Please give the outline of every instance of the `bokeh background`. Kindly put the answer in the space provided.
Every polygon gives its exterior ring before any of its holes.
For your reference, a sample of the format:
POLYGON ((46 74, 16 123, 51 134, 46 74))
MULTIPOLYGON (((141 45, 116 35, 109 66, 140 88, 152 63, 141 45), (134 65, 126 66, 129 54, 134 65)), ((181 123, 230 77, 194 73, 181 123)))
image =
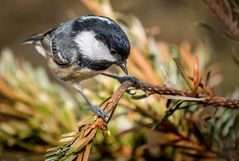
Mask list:
MULTIPOLYGON (((219 93, 225 95, 231 92, 235 88, 236 82, 235 76, 239 74, 238 69, 232 58, 232 53, 237 54, 238 44, 223 36, 219 33, 210 31, 204 28, 196 27, 195 23, 200 22, 204 22, 213 26, 219 30, 223 30, 223 28, 216 18, 202 1, 182 0, 152 0, 148 1, 144 0, 112 0, 113 8, 117 11, 128 14, 132 14, 139 18, 145 28, 150 28, 156 26, 158 26, 160 30, 156 38, 166 42, 179 44, 184 41, 189 41, 193 47, 202 44, 210 55, 211 61, 214 63, 218 63, 220 68, 219 70, 226 79, 223 79, 221 86, 221 90, 217 89, 219 93)), ((19 43, 33 34, 42 32, 67 20, 68 20, 76 15, 81 16, 90 13, 82 3, 78 0, 73 0, 69 1, 65 0, 53 0, 49 1, 45 0, 36 0, 32 1, 28 0, 1 0, 0 11, 0 49, 7 47, 11 48, 17 56, 31 61, 34 65, 41 66, 46 64, 41 57, 32 46, 21 46, 19 43)))
MULTIPOLYGON (((0 112, 0 131, 7 132, 8 137, 4 138, 5 135, 0 135, 3 143, 0 147, 0 158, 9 161, 21 158, 28 160, 43 160, 43 154, 33 153, 32 158, 28 150, 46 152, 41 149, 44 145, 55 146, 61 135, 66 132, 72 132, 77 122, 88 113, 84 105, 73 92, 67 92, 57 85, 49 81, 42 70, 23 63, 30 62, 35 67, 44 67, 51 76, 45 61, 32 46, 21 45, 22 41, 34 34, 43 32, 61 23, 75 17, 91 13, 80 0, 33 0, 0 0, 0 50, 4 50, 5 54, 0 62, 6 71, 0 71, 6 75, 0 76, 0 86, 7 88, 0 88, 0 108, 6 108, 0 112), (17 60, 25 60, 16 62, 7 49, 11 49, 16 56, 17 60), (8 95, 11 92, 15 96, 26 96, 16 99, 8 95), (7 111, 11 113, 13 109, 15 115, 9 117, 7 111), (18 153, 18 148, 25 151, 18 153), (4 151, 5 144, 8 149, 4 151), (21 139, 21 134, 26 134, 21 139), (39 144, 40 150, 36 148, 39 144), (71 104, 72 109, 68 109, 71 104), (6 89, 10 91, 5 93, 6 89)), ((145 45, 140 36, 138 45, 135 39, 133 43, 134 49, 131 55, 138 56, 142 59, 128 60, 129 70, 138 74, 148 82, 152 83, 149 77, 145 78, 140 60, 151 69, 151 74, 162 84, 170 85, 167 80, 174 82, 177 86, 169 87, 184 90, 188 90, 185 80, 181 76, 178 68, 172 58, 181 56, 186 67, 191 71, 194 64, 194 58, 199 56, 203 71, 199 71, 204 77, 210 68, 216 78, 211 78, 215 86, 213 90, 216 95, 232 97, 233 92, 235 98, 238 97, 238 81, 239 76, 238 67, 234 60, 232 55, 238 55, 239 44, 222 34, 225 30, 214 14, 206 6, 203 1, 181 0, 111 0, 114 11, 136 16, 142 24, 148 36, 145 45), (197 26, 200 21, 213 27, 211 29, 197 26), (150 53, 153 43, 157 44, 159 50, 150 53), (175 51, 170 51, 171 45, 175 47, 175 51), (155 37, 156 41, 152 41, 151 36, 155 37), (160 66, 166 73, 161 73, 160 66), (157 53, 162 53, 158 58, 157 53), (164 77, 167 72, 169 77, 164 77), (158 65, 161 61, 163 66, 158 65), (167 49, 163 52, 162 48, 167 49)), ((158 129, 157 133, 152 132, 151 125, 163 118, 170 105, 174 103, 158 97, 150 97, 144 100, 136 101, 126 95, 121 101, 115 118, 110 123, 112 135, 110 139, 100 136, 94 143, 93 154, 100 154, 104 157, 119 156, 124 154, 134 157, 150 158, 152 153, 153 158, 176 158, 180 160, 186 160, 175 152, 178 147, 164 151, 167 141, 175 143, 171 135, 172 131, 178 134, 185 134, 187 142, 182 145, 192 145, 192 148, 199 148, 199 153, 194 153, 197 149, 192 154, 200 154, 202 149, 208 158, 207 152, 218 148, 218 153, 225 152, 225 156, 230 156, 232 153, 230 148, 235 145, 234 152, 238 152, 238 112, 222 107, 218 108, 197 106, 187 104, 187 108, 173 113, 169 119, 165 117, 168 124, 161 124, 162 129, 158 129), (159 141, 159 149, 152 148, 149 157, 147 149, 141 153, 140 147, 154 142, 159 141), (139 157, 135 154, 139 148, 139 157), (130 126, 129 130, 121 128, 130 126), (116 146, 123 147, 117 150, 116 146), (147 112, 152 113, 147 117, 147 112), (118 139, 119 135, 123 141, 118 139)), ((100 92, 95 95, 95 90, 88 91, 88 95, 99 104, 112 93, 120 85, 115 82, 106 79, 102 81, 99 77, 97 87, 100 92)), ((136 28, 142 27, 138 24, 136 28)))

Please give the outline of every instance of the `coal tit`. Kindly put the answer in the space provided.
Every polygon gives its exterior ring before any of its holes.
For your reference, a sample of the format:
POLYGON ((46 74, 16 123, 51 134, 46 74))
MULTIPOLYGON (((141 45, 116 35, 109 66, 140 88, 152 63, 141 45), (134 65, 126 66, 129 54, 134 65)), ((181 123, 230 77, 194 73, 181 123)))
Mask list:
POLYGON ((105 119, 107 117, 105 113, 98 108, 91 104, 85 95, 81 91, 79 84, 80 81, 90 78, 101 73, 112 65, 118 65, 127 75, 126 59, 128 58, 130 51, 130 42, 125 33, 116 22, 106 17, 100 16, 95 16, 83 16, 63 23, 56 27, 51 29, 46 32, 34 35, 22 43, 27 44, 33 44, 38 52, 45 58, 50 69, 56 77, 72 85, 82 96, 90 106, 92 111, 97 115, 105 119))

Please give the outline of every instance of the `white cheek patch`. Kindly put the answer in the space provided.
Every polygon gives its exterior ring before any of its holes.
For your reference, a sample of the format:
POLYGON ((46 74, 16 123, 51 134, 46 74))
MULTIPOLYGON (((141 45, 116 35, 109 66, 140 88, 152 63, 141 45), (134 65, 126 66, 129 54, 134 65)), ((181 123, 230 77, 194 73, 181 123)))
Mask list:
POLYGON ((107 46, 102 42, 101 41, 96 39, 94 33, 89 31, 83 31, 77 35, 74 41, 75 41, 79 48, 81 53, 82 53, 83 57, 90 58, 88 59, 95 60, 105 60, 110 61, 112 62, 117 60, 111 55, 109 50, 107 46))

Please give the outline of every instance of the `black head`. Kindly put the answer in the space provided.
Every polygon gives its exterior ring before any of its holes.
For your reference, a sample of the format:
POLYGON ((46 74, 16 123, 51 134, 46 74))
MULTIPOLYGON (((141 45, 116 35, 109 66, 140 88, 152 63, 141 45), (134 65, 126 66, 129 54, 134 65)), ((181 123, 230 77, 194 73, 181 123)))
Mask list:
POLYGON ((110 65, 115 64, 121 67, 126 74, 127 72, 126 63, 126 59, 127 59, 130 53, 130 44, 129 40, 127 36, 120 26, 115 22, 112 20, 106 17, 98 16, 83 16, 78 19, 78 20, 74 22, 73 27, 73 31, 77 32, 81 31, 91 31, 95 34, 95 38, 100 41, 104 43, 107 47, 109 51, 109 52, 115 59, 110 62, 104 60, 104 67, 102 68, 108 68, 110 65))

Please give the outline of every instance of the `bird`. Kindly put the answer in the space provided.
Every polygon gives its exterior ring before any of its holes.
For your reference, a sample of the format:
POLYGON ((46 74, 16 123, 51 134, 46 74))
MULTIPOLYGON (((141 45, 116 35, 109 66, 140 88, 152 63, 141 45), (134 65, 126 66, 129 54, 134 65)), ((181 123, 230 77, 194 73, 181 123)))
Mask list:
POLYGON ((25 44, 30 44, 34 45, 36 49, 45 59, 50 70, 58 79, 71 85, 74 89, 78 91, 96 115, 104 119, 108 117, 106 113, 96 106, 93 105, 82 91, 80 84, 81 81, 86 80, 102 73, 112 65, 118 65, 128 76, 128 72, 126 63, 130 53, 130 42, 124 30, 113 20, 104 16, 90 15, 86 15, 65 22, 42 33, 33 35, 22 43, 25 44))

